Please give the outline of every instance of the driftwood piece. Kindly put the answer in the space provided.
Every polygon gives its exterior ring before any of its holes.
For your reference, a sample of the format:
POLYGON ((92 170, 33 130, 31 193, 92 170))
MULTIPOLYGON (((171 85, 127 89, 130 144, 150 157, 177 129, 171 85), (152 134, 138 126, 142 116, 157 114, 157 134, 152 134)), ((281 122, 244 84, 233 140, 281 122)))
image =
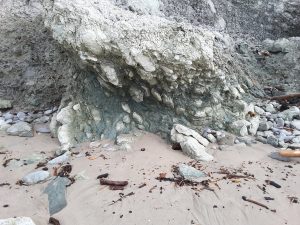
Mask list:
POLYGON ((60 224, 59 220, 56 219, 52 217, 50 217, 49 220, 49 224, 57 225, 61 225, 60 224))
POLYGON ((270 100, 288 100, 292 98, 300 98, 300 93, 293 93, 295 94, 291 94, 280 96, 275 96, 270 98, 270 100))
POLYGON ((280 185, 273 181, 267 180, 265 180, 266 183, 273 186, 277 188, 281 188, 281 185, 280 185))
POLYGON ((255 204, 264 208, 269 209, 269 207, 263 204, 253 200, 249 199, 245 196, 242 196, 242 199, 245 201, 255 204))
POLYGON ((107 173, 103 174, 102 174, 97 177, 97 179, 106 178, 110 175, 107 173))
POLYGON ((279 152, 280 156, 285 157, 300 157, 300 150, 283 150, 279 152))
POLYGON ((124 186, 128 185, 128 181, 114 181, 102 178, 100 180, 100 184, 103 185, 118 186, 124 186))

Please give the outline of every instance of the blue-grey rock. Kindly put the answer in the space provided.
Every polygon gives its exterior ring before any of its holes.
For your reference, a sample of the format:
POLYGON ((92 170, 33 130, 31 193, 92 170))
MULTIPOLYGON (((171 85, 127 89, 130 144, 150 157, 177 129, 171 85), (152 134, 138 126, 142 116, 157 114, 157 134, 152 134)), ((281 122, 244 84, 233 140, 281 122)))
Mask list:
POLYGON ((195 181, 200 178, 206 177, 206 174, 201 171, 198 170, 193 167, 184 164, 180 164, 178 168, 178 171, 181 176, 185 179, 193 181, 195 181))
POLYGON ((45 181, 46 179, 50 177, 50 173, 47 171, 35 171, 37 172, 33 172, 29 174, 22 178, 22 181, 27 185, 31 185, 45 181))
POLYGON ((52 215, 59 212, 60 211, 67 205, 66 196, 66 187, 70 182, 71 181, 67 178, 63 177, 57 177, 49 183, 44 192, 44 193, 48 194, 49 210, 50 215, 52 215))

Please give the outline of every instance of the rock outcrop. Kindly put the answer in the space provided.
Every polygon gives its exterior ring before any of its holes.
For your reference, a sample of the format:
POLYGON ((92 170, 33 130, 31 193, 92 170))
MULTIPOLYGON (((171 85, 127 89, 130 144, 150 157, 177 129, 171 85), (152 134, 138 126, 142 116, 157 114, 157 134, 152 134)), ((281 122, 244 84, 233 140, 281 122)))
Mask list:
MULTIPOLYGON (((231 130, 240 135, 255 134, 258 129, 263 129, 258 116, 249 117, 248 112, 264 113, 256 106, 248 104, 258 97, 296 91, 300 91, 299 64, 300 45, 299 32, 300 17, 298 11, 300 4, 297 0, 238 1, 216 0, 92 0, 32 0, 28 1, 14 0, 0 3, 5 10, 1 10, 0 40, 2 40, 0 55, 4 62, 0 64, 0 98, 11 99, 15 107, 43 107, 51 103, 61 101, 59 111, 53 116, 50 127, 53 135, 58 137, 65 151, 81 141, 105 138, 114 138, 121 134, 137 129, 153 132, 167 138, 174 124, 181 124, 191 128, 198 132, 207 126, 217 130, 231 130)), ((191 141, 184 145, 188 150, 196 144, 191 141)), ((211 142, 217 141, 213 135, 208 134, 211 142)))

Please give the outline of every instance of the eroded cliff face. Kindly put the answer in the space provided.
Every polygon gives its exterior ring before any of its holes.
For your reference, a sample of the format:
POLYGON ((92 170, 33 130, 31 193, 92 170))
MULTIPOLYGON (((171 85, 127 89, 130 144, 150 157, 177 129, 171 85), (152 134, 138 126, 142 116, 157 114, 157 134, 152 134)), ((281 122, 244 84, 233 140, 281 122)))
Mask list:
MULTIPOLYGON (((286 92, 299 91, 300 83, 299 51, 300 45, 299 34, 299 2, 294 0, 244 1, 225 1, 203 0, 199 1, 149 0, 45 0, 41 1, 35 0, 26 1, 14 0, 14 4, 0 3, 23 17, 15 21, 4 11, 2 21, 11 21, 10 24, 16 32, 28 27, 24 40, 37 40, 31 43, 32 48, 21 55, 26 56, 24 60, 15 56, 11 43, 6 46, 3 58, 8 60, 6 64, 11 66, 23 61, 19 70, 7 70, 7 66, 2 66, 0 71, 10 82, 14 82, 8 71, 17 71, 22 82, 31 76, 29 84, 20 84, 24 91, 15 92, 20 94, 35 92, 33 96, 49 102, 57 100, 64 96, 58 114, 53 117, 51 125, 53 133, 57 135, 65 150, 82 141, 103 138, 114 138, 119 134, 126 133, 136 129, 141 129, 156 133, 167 138, 174 123, 185 125, 199 131, 206 126, 218 129, 228 129, 233 122, 244 118, 249 109, 249 103, 265 95, 264 86, 272 87, 272 94, 277 91, 286 92), (12 6, 23 3, 21 11, 12 6), (39 82, 32 84, 32 79, 40 76, 39 82), (38 92, 45 84, 44 92, 38 92), (16 27, 19 22, 26 25, 16 27), (30 10, 27 18, 25 9, 30 10), (275 88, 279 82, 280 88, 275 88), (14 58, 19 58, 15 63, 14 58)), ((16 42, 16 46, 23 48, 27 44, 16 42)))
POLYGON ((138 14, 115 5, 112 1, 93 2, 80 0, 74 1, 57 1, 50 5, 46 18, 46 26, 53 31, 53 37, 74 55, 74 59, 82 69, 72 80, 72 89, 69 94, 71 102, 62 105, 62 109, 57 116, 58 137, 67 147, 69 143, 100 137, 113 138, 117 135, 135 128, 142 129, 166 136, 174 123, 180 123, 198 129, 208 125, 223 130, 230 122, 245 117, 247 103, 242 100, 242 95, 252 84, 231 54, 233 52, 231 39, 219 33, 185 23, 178 23, 159 16, 144 14, 138 14), (237 78, 244 79, 249 82, 241 86, 237 78))
POLYGON ((42 109, 59 103, 67 85, 67 81, 70 73, 68 73, 69 61, 64 49, 57 45, 57 43, 52 37, 50 32, 45 28, 43 18, 44 10, 41 1, 35 0, 28 1, 24 0, 1 0, 0 3, 0 99, 12 100, 15 107, 23 110, 38 109, 42 109))

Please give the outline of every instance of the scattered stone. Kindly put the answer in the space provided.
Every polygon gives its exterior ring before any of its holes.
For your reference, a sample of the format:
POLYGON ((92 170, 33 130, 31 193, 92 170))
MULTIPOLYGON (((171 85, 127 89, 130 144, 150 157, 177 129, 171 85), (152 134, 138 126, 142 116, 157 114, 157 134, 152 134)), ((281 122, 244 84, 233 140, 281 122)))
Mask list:
POLYGON ((8 100, 0 99, 0 109, 7 109, 12 108, 12 104, 10 100, 8 100))
POLYGON ((18 122, 7 129, 6 131, 8 135, 24 137, 33 137, 33 132, 32 125, 29 124, 25 122, 18 122))
POLYGON ((47 126, 42 126, 40 127, 36 127, 35 129, 37 133, 51 133, 50 128, 47 126))
POLYGON ((300 149, 300 143, 294 143, 287 146, 291 149, 297 150, 300 149))
POLYGON ((244 136, 246 137, 237 137, 237 140, 242 143, 244 143, 249 146, 251 146, 251 145, 256 143, 256 142, 253 137, 249 136, 244 136))
POLYGON ((300 131, 300 120, 293 120, 291 123, 291 127, 296 129, 300 131))
POLYGON ((22 180, 21 180, 23 184, 27 185, 31 185, 39 183, 44 181, 48 178, 50 177, 50 173, 47 171, 42 171, 44 170, 40 171, 33 172, 29 174, 22 178, 22 180))
POLYGON ((256 139, 258 141, 264 144, 267 144, 268 143, 267 139, 261 136, 257 136, 256 139))
POLYGON ((255 112, 260 115, 264 115, 265 113, 265 111, 261 108, 257 106, 254 106, 255 112))
POLYGON ((49 116, 43 116, 34 120, 34 123, 42 123, 40 124, 45 123, 49 122, 50 118, 49 116))
POLYGON ((278 147, 279 143, 279 140, 273 135, 271 135, 267 137, 267 143, 275 147, 278 147))
POLYGON ((189 137, 192 137, 197 140, 200 144, 206 147, 209 143, 209 141, 203 137, 198 133, 195 131, 180 124, 174 124, 172 129, 171 132, 171 140, 176 143, 180 143, 186 140, 188 136, 189 137))
POLYGON ((230 126, 231 129, 233 133, 240 136, 244 136, 248 135, 248 127, 250 127, 251 123, 245 120, 237 120, 239 121, 234 121, 230 126))
POLYGON ((261 131, 267 131, 271 128, 270 123, 267 122, 269 121, 263 121, 259 123, 259 125, 258 130, 261 131))
POLYGON ((133 114, 133 118, 138 124, 142 124, 143 122, 143 120, 141 116, 135 112, 133 114))
POLYGON ((184 164, 180 164, 178 168, 178 171, 179 173, 184 179, 192 181, 199 181, 199 177, 200 178, 206 177, 206 174, 201 171, 198 170, 193 167, 184 164))
POLYGON ((24 121, 26 116, 27 115, 23 112, 18 112, 17 114, 17 118, 22 121, 24 121))
POLYGON ((48 111, 47 109, 44 113, 44 115, 48 116, 52 114, 53 112, 50 108, 48 111))
POLYGON ((35 224, 32 220, 31 218, 27 217, 13 217, 15 218, 1 219, 0 220, 0 225, 35 225, 35 224))
POLYGON ((285 123, 283 119, 282 118, 278 118, 274 121, 276 122, 276 127, 279 128, 283 128, 285 123))
POLYGON ((266 104, 265 110, 268 112, 273 113, 271 114, 276 113, 276 109, 274 108, 273 104, 266 104))
POLYGON ((211 134, 209 134, 205 137, 212 143, 216 143, 217 141, 217 139, 211 134))
POLYGON ((93 141, 95 142, 91 142, 89 146, 89 147, 93 149, 98 148, 101 146, 101 142, 99 141, 93 141))
POLYGON ((69 160, 69 156, 72 154, 68 151, 66 152, 62 155, 51 160, 47 163, 49 165, 62 164, 68 161, 69 160))
POLYGON ((3 115, 5 120, 7 121, 7 120, 15 118, 14 117, 14 115, 9 112, 8 112, 3 115))
POLYGON ((256 117, 253 117, 248 120, 251 124, 249 128, 248 129, 248 130, 251 135, 255 135, 259 127, 260 121, 260 117, 258 116, 254 116, 256 117))
POLYGON ((7 123, 1 123, 0 121, 0 131, 7 131, 8 128, 12 126, 11 125, 7 123))
POLYGON ((52 215, 59 212, 60 211, 65 207, 66 207, 67 203, 65 195, 66 193, 66 186, 70 184, 71 183, 69 179, 65 177, 57 177, 49 183, 44 192, 44 193, 48 194, 49 210, 50 215, 52 215))
POLYGON ((217 132, 217 141, 219 145, 226 145, 231 146, 235 144, 235 142, 236 136, 232 134, 225 132, 227 133, 223 132, 217 132))
POLYGON ((213 160, 213 156, 212 156, 205 151, 205 147, 198 142, 195 138, 190 137, 186 137, 185 141, 184 141, 180 143, 183 152, 194 159, 202 161, 209 161, 213 160))
POLYGON ((294 106, 291 107, 291 108, 284 111, 278 114, 278 116, 285 120, 286 120, 290 121, 293 120, 294 117, 299 117, 300 115, 300 111, 298 107, 294 106))

